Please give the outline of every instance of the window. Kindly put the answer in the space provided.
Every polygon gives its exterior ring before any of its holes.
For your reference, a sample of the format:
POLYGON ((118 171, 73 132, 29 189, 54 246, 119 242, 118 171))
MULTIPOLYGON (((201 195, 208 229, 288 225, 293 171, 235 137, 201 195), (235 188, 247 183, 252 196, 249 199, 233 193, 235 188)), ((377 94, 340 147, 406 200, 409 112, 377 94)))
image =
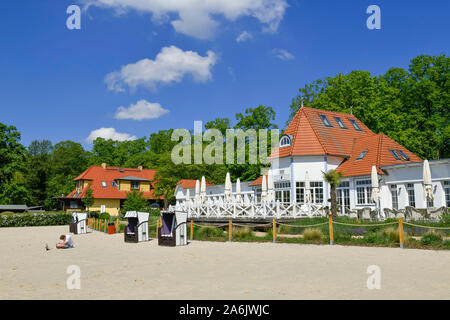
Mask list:
POLYGON ((72 201, 71 199, 70 204, 70 208, 73 209, 77 209, 78 207, 78 202, 76 201, 72 201))
MULTIPOLYGON (((310 190, 312 199, 312 203, 317 203, 319 204, 323 203, 323 182, 310 182, 310 190)), ((296 202, 299 203, 305 203, 305 195, 306 193, 305 186, 304 182, 296 182, 296 202)))
POLYGON ((337 190, 337 199, 339 206, 340 211, 345 213, 349 211, 350 209, 350 195, 349 182, 347 181, 342 181, 338 186, 336 190, 337 190))
POLYGON ((368 150, 364 150, 366 151, 362 151, 356 159, 357 160, 362 160, 364 157, 368 152, 368 150))
POLYGON ((101 181, 103 182, 101 183, 103 188, 106 188, 107 187, 107 183, 105 181, 101 181))
POLYGON ((116 181, 112 181, 111 184, 112 187, 118 187, 118 185, 116 181))
POLYGON ((410 206, 415 207, 415 199, 414 184, 410 183, 408 184, 407 185, 407 189, 409 204, 410 206))
POLYGON ((397 210, 398 208, 398 201, 397 186, 396 184, 392 184, 391 186, 390 184, 390 190, 392 198, 392 208, 397 210))
POLYGON ((450 180, 446 180, 448 181, 444 181, 444 188, 446 204, 446 207, 450 207, 450 180))
POLYGON ((355 129, 359 131, 363 131, 362 130, 356 121, 357 120, 352 119, 348 119, 355 129))
POLYGON ((357 189, 356 187, 357 195, 357 204, 369 204, 372 202, 371 199, 371 180, 357 180, 356 183, 357 189))
POLYGON ((396 160, 401 160, 401 159, 398 154, 397 154, 395 150, 391 149, 388 150, 392 153, 392 154, 396 160))
POLYGON ((406 153, 402 150, 397 150, 398 154, 400 154, 400 155, 405 161, 409 161, 410 159, 408 155, 406 155, 406 153))
POLYGON ((343 122, 340 117, 334 117, 340 128, 344 129, 348 129, 347 128, 343 122))
POLYGON ((276 201, 280 201, 282 203, 290 203, 290 195, 291 193, 290 188, 291 186, 290 181, 280 181, 282 182, 278 182, 274 183, 275 191, 275 199, 276 201))
POLYGON ((280 147, 290 146, 291 144, 291 140, 289 136, 283 136, 280 140, 280 147))
POLYGON ((140 188, 140 182, 138 181, 131 181, 131 189, 134 190, 139 190, 140 188))
POLYGON ((320 119, 321 117, 323 124, 324 122, 324 125, 328 127, 332 127, 331 123, 329 121, 325 115, 320 115, 320 119))

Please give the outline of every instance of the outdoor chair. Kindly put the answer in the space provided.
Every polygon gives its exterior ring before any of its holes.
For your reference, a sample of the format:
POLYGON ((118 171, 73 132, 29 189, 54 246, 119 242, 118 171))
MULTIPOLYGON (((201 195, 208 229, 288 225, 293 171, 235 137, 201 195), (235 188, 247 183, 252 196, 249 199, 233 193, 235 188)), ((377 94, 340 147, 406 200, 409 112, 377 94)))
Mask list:
POLYGON ((128 224, 125 229, 124 234, 124 242, 136 243, 149 240, 148 233, 148 221, 149 213, 145 212, 128 211, 125 216, 128 220, 128 224))
POLYGON ((176 212, 162 211, 161 214, 162 222, 162 226, 158 228, 158 244, 162 246, 178 246, 187 244, 187 214, 183 212, 176 212))
POLYGON ((360 214, 360 219, 365 220, 371 220, 371 209, 368 207, 364 207, 366 208, 359 209, 361 210, 360 212, 361 216, 360 214))
POLYGON ((444 213, 446 208, 443 206, 444 207, 436 208, 432 208, 428 209, 428 214, 430 219, 438 221, 441 217, 443 213, 444 213))
POLYGON ((87 213, 72 213, 72 221, 69 225, 69 231, 70 233, 79 234, 86 234, 87 232, 87 213))
POLYGON ((383 209, 385 216, 385 218, 388 219, 395 219, 397 215, 397 212, 393 209, 385 208, 383 209))
POLYGON ((358 219, 358 212, 355 210, 350 210, 349 213, 349 218, 352 219, 358 219))
POLYGON ((425 218, 426 214, 426 211, 425 213, 419 210, 414 207, 410 206, 406 206, 405 209, 405 218, 408 220, 416 221, 417 220, 421 220, 425 218))

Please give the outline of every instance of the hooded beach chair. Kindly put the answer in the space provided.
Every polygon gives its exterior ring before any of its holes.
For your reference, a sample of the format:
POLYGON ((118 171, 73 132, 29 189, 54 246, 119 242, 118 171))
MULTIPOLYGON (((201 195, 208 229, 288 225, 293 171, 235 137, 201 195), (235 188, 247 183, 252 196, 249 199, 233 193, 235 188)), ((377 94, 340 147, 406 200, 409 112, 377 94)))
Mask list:
POLYGON ((174 246, 187 245, 187 213, 181 212, 169 212, 161 211, 162 222, 162 226, 158 230, 158 244, 162 246, 174 246))
POLYGON ((72 213, 72 221, 69 225, 69 232, 76 234, 83 234, 87 233, 87 213, 72 213))
POLYGON ((128 211, 125 216, 128 220, 128 224, 125 229, 124 236, 124 242, 130 242, 135 243, 149 240, 148 235, 148 223, 149 213, 145 212, 128 211))

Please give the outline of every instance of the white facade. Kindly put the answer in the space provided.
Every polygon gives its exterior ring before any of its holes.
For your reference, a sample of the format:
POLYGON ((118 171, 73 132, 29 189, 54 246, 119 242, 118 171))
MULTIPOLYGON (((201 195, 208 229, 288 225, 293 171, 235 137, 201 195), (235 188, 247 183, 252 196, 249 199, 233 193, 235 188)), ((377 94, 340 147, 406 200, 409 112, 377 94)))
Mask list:
MULTIPOLYGON (((271 162, 271 168, 274 179, 276 200, 282 203, 304 203, 304 185, 306 171, 309 176, 313 205, 329 206, 330 190, 329 184, 324 181, 322 174, 339 166, 343 159, 338 157, 326 156, 296 156, 282 158, 271 162)), ((417 208, 426 208, 427 204, 424 197, 423 176, 423 162, 414 162, 380 167, 387 174, 379 175, 381 197, 379 205, 381 209, 387 208, 392 209, 403 209, 407 206, 413 206, 417 208)), ((347 177, 342 179, 341 184, 337 189, 339 206, 341 212, 368 207, 374 209, 377 205, 370 200, 371 192, 371 175, 347 177)), ((431 171, 434 200, 427 207, 441 207, 450 205, 450 159, 429 161, 431 171)), ((260 203, 261 186, 250 187, 251 182, 241 182, 241 194, 245 203, 260 203)), ((207 186, 207 202, 211 203, 224 202, 224 185, 207 186)), ((179 184, 175 192, 177 204, 185 204, 187 189, 183 189, 179 184)), ((190 198, 194 202, 195 194, 195 188, 189 188, 190 198)), ((234 201, 236 193, 236 184, 232 186, 232 196, 234 201)))

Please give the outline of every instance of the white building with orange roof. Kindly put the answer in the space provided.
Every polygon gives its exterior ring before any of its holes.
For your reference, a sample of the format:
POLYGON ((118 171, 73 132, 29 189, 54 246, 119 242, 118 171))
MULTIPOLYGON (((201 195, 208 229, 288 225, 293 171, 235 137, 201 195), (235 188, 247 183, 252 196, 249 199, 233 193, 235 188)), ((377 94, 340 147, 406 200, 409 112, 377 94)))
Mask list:
MULTIPOLYGON (((337 190, 340 211, 347 213, 351 210, 367 207, 374 209, 376 205, 371 199, 371 170, 374 165, 378 173, 381 197, 379 205, 381 209, 387 208, 402 209, 408 206, 419 208, 450 206, 450 159, 429 161, 432 179, 433 201, 426 201, 424 195, 423 174, 422 176, 423 163, 422 159, 384 134, 372 132, 368 127, 352 114, 301 107, 294 117, 269 157, 275 190, 275 200, 285 204, 303 204, 305 200, 305 176, 308 171, 312 200, 313 204, 329 207, 330 187, 323 179, 323 173, 333 169, 343 174, 343 178, 337 190)), ((255 204, 261 201, 262 176, 248 185, 255 192, 252 198, 255 204)), ((214 187, 216 196, 223 195, 223 188, 214 187)), ((185 195, 182 191, 175 196, 181 200, 185 195)), ((206 190, 212 190, 213 186, 208 186, 206 190)))

